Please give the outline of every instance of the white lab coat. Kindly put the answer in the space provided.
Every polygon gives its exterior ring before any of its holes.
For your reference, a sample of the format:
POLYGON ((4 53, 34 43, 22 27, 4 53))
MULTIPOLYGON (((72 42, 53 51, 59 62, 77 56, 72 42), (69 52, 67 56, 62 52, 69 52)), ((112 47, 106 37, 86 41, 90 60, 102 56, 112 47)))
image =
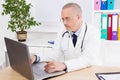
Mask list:
POLYGON ((96 30, 96 28, 91 26, 87 24, 87 30, 84 41, 83 46, 83 52, 81 49, 81 45, 83 38, 84 33, 86 28, 86 26, 85 22, 82 22, 80 35, 78 36, 76 46, 74 47, 72 40, 71 35, 67 34, 69 33, 66 33, 63 38, 62 36, 65 31, 64 29, 62 32, 59 32, 56 40, 55 43, 53 50, 53 54, 52 52, 49 56, 49 58, 41 57, 41 61, 50 59, 60 61, 65 63, 67 67, 67 71, 69 72, 72 71, 79 69, 80 69, 90 66, 94 64, 99 63, 98 61, 100 48, 100 34, 98 30, 96 30), (69 37, 70 35, 70 38, 69 37))

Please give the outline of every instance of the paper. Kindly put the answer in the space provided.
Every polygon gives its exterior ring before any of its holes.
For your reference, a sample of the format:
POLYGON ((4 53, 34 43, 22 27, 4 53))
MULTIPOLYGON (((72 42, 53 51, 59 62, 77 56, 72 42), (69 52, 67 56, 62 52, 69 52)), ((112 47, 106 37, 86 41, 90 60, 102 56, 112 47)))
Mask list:
POLYGON ((99 79, 100 80, 120 80, 120 72, 114 72, 112 73, 96 73, 96 75, 99 79))

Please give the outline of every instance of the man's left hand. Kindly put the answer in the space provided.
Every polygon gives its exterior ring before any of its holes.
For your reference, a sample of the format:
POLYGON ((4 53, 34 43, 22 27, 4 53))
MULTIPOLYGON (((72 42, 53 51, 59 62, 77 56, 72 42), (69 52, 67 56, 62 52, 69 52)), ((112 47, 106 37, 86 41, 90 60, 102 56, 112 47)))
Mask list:
POLYGON ((66 69, 66 65, 64 63, 60 62, 52 61, 48 61, 46 65, 45 66, 45 71, 49 73, 52 73, 58 71, 62 71, 66 69))

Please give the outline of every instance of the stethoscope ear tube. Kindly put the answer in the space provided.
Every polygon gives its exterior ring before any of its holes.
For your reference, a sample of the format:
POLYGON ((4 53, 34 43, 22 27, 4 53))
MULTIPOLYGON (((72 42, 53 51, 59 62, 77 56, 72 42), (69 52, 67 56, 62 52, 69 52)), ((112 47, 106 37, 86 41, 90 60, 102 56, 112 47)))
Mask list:
POLYGON ((67 31, 63 33, 62 36, 63 38, 66 33, 70 34, 69 33, 69 32, 67 31))

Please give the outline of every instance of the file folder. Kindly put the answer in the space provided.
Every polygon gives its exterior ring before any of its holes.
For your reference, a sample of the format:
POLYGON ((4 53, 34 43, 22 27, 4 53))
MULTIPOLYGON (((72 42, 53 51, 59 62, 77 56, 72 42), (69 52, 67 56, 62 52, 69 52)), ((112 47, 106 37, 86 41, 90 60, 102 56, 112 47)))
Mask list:
POLYGON ((102 14, 101 17, 101 38, 107 40, 107 32, 108 20, 108 14, 102 14))
POLYGON ((118 14, 118 39, 120 42, 120 14, 118 14))
POLYGON ((107 0, 101 0, 101 10, 107 10, 107 0))
POLYGON ((94 0, 94 10, 100 10, 100 2, 101 4, 100 0, 94 0))
POLYGON ((114 8, 114 0, 109 0, 107 1, 108 3, 107 9, 109 10, 113 10, 114 8))
POLYGON ((103 73, 95 73, 95 74, 99 80, 120 80, 120 72, 107 72, 103 73))
POLYGON ((118 40, 118 14, 112 14, 112 40, 118 40))
POLYGON ((108 40, 111 40, 112 38, 112 14, 108 14, 108 40))

